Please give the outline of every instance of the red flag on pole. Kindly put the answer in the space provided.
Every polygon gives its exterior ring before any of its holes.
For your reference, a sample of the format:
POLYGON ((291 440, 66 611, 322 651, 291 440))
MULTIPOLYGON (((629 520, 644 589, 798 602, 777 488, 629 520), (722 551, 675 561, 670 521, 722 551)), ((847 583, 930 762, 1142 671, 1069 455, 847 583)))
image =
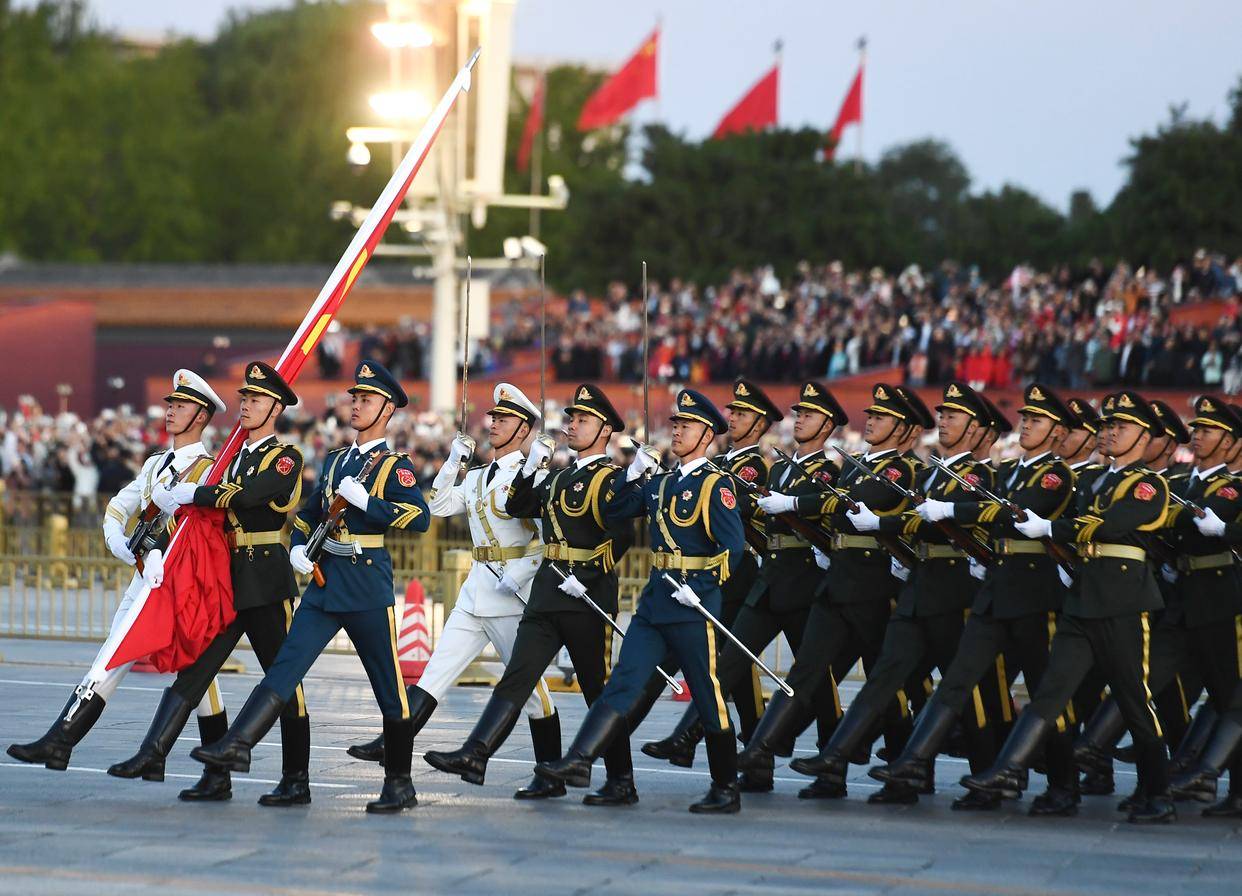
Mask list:
POLYGON ((543 125, 546 84, 546 74, 541 74, 536 84, 530 107, 519 146, 516 163, 518 172, 528 171, 534 140, 541 130, 543 125))
MULTIPOLYGON (((188 656, 190 661, 232 620, 228 609, 203 605, 192 611, 194 620, 182 622, 182 609, 187 607, 184 588, 180 586, 182 566, 192 567, 192 555, 210 555, 212 546, 199 542, 213 517, 210 509, 190 507, 180 511, 178 527, 166 551, 165 586, 150 592, 143 591, 131 606, 125 621, 102 648, 89 674, 92 685, 78 694, 84 700, 106 671, 143 656, 163 653, 165 664, 188 656)), ((363 222, 278 361, 276 369, 288 383, 293 384, 374 251, 400 205, 461 92, 470 89, 471 72, 481 51, 476 50, 432 111, 416 139, 363 222)), ((243 431, 235 425, 204 481, 207 485, 219 482, 242 442, 243 431)), ((194 600, 204 602, 222 597, 218 589, 197 594, 194 600)), ((217 517, 217 538, 223 538, 217 517)))
POLYGON ((779 64, 776 64, 756 83, 720 121, 712 136, 715 140, 730 134, 743 132, 749 130, 759 130, 776 124, 778 117, 778 94, 779 64))
POLYGON ((844 128, 849 124, 862 124, 862 99, 864 64, 860 62, 859 68, 843 101, 837 117, 829 135, 829 141, 824 154, 827 159, 832 159, 844 128))
POLYGON ((587 131, 611 125, 621 118, 643 99, 655 97, 657 89, 657 60, 659 28, 653 31, 629 60, 588 98, 581 111, 577 126, 579 131, 587 131))

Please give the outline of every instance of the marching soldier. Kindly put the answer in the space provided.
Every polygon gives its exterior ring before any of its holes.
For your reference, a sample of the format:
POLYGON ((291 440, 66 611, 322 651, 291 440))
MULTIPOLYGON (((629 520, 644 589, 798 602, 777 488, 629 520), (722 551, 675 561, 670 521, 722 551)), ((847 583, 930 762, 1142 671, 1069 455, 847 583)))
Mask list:
MULTIPOLYGON (((165 691, 138 754, 107 769, 114 777, 162 780, 165 758, 186 723, 191 708, 201 701, 241 637, 245 635, 264 669, 271 664, 285 638, 297 591, 283 541, 287 515, 300 499, 302 456, 295 447, 279 442, 275 434, 275 421, 285 409, 298 405, 297 396, 276 370, 261 361, 248 364, 241 395, 239 424, 246 432, 246 440, 220 483, 209 487, 181 481, 170 488, 159 484, 152 493, 153 502, 170 515, 184 504, 224 509, 236 618, 165 691)), ((282 719, 282 779, 275 789, 258 800, 263 806, 286 806, 309 802, 309 721, 301 691, 282 719)), ((207 768, 197 787, 181 792, 180 799, 191 801, 227 799, 230 793, 229 773, 223 768, 207 768)))
MULTIPOLYGON (((874 767, 868 774, 884 782, 898 780, 917 788, 928 781, 937 752, 972 699, 972 690, 986 676, 998 654, 1004 652, 1012 667, 1022 668, 1029 689, 1037 688, 1046 670, 1049 646, 1064 593, 1057 562, 1043 543, 1024 537, 1013 528, 1013 514, 1007 505, 988 500, 951 503, 929 500, 917 508, 923 520, 948 519, 963 523, 989 525, 996 560, 987 570, 954 657, 939 686, 920 715, 901 757, 887 766, 874 767)), ((1073 502, 1073 473, 1053 452, 1075 421, 1072 413, 1050 387, 1033 383, 1026 391, 1020 414, 1022 459, 1007 468, 997 487, 999 496, 1050 519, 1060 516, 1073 502)), ((1051 742, 1048 760, 1049 792, 1035 801, 1030 814, 1072 815, 1077 812, 1076 773, 1069 734, 1063 733, 1051 742)))
POLYGON ((894 385, 893 388, 900 400, 906 404, 913 413, 912 425, 908 426, 908 434, 898 452, 915 462, 917 468, 921 469, 923 464, 922 459, 917 455, 916 450, 926 434, 937 427, 935 419, 926 404, 916 391, 900 385, 894 385))
MULTIPOLYGON (((762 520, 755 518, 754 503, 748 490, 766 488, 771 465, 761 452, 760 441, 773 425, 783 419, 782 413, 759 386, 745 379, 738 379, 733 386, 733 400, 724 407, 731 448, 711 459, 711 464, 741 481, 734 490, 740 515, 766 550, 766 539, 762 520)), ((705 734, 693 702, 687 709, 671 735, 663 740, 646 743, 641 748, 644 754, 684 767, 691 767, 697 745, 705 734)), ((758 557, 748 550, 721 588, 723 602, 720 620, 731 629, 760 573, 758 557)), ((738 710, 740 737, 748 738, 763 710, 763 698, 757 670, 752 664, 750 681, 727 695, 738 710)), ((657 674, 649 684, 646 697, 631 717, 632 730, 645 717, 666 685, 657 674)), ((672 656, 661 666, 671 674, 672 656)))
MULTIPOLYGON (((475 453, 473 439, 458 433, 427 497, 431 515, 443 517, 466 514, 471 531, 473 562, 419 682, 406 689, 415 738, 432 715, 443 695, 490 642, 506 665, 510 659, 519 623, 544 547, 532 520, 510 517, 499 505, 526 460, 521 448, 540 419, 539 410, 519 389, 505 382, 495 386, 489 426, 489 442, 494 458, 490 464, 468 470, 461 484, 455 484, 462 465, 475 453)), ((557 759, 561 754, 560 723, 551 696, 541 679, 525 705, 537 761, 557 759)), ((537 779, 514 795, 519 800, 564 795, 564 789, 551 787, 543 779, 537 779)), ((349 747, 348 754, 364 760, 383 762, 383 734, 375 742, 349 747)))
MULTIPOLYGON (((208 766, 248 772, 252 749, 291 706, 303 704, 300 682, 327 645, 343 628, 357 651, 383 715, 385 777, 380 797, 365 806, 368 813, 392 813, 417 804, 410 776, 413 724, 397 657, 397 625, 394 613, 395 596, 391 558, 384 544, 385 533, 392 528, 425 533, 431 522, 408 455, 388 451, 385 433, 394 411, 409 404, 406 393, 389 371, 373 360, 364 360, 356 367, 351 406, 351 426, 358 434, 351 448, 331 454, 315 490, 304 502, 295 521, 288 566, 301 575, 321 574, 307 586, 278 653, 221 741, 191 750, 191 756, 208 766), (343 514, 325 541, 323 555, 310 558, 306 548, 313 528, 321 524, 338 496, 346 502, 343 514)), ((293 778, 287 769, 283 780, 294 799, 307 780, 293 778)), ((304 791, 300 802, 309 802, 309 793, 304 791)))
MULTIPOLYGON (((582 383, 565 411, 568 447, 578 455, 575 463, 539 481, 535 478, 551 456, 554 444, 544 436, 536 440, 501 509, 516 519, 541 519, 544 536, 543 559, 536 573, 505 671, 466 743, 456 751, 428 751, 423 758, 435 768, 481 786, 489 759, 506 739, 547 668, 562 646, 568 649, 584 699, 590 706, 600 696, 611 667, 612 629, 585 600, 589 600, 614 620, 619 608, 616 564, 632 542, 632 527, 605 520, 605 508, 624 474, 608 459, 607 450, 612 434, 624 431, 624 421, 598 386, 582 383)), ((638 802, 627 736, 615 740, 606 757, 608 777, 604 785, 583 800, 588 805, 628 805, 638 802)))
MULTIPOLYGON (((205 475, 213 460, 202 442, 203 432, 216 412, 225 410, 225 404, 204 379, 186 368, 174 373, 171 392, 166 396, 165 429, 172 439, 172 447, 154 454, 145 461, 137 477, 109 500, 103 523, 104 540, 113 557, 133 567, 138 561, 125 533, 131 522, 149 512, 152 492, 175 476, 185 482, 197 482, 205 475)), ((89 693, 91 676, 84 679, 49 730, 35 742, 9 745, 7 755, 24 762, 44 764, 48 769, 65 770, 73 749, 91 729, 133 663, 128 663, 108 671, 89 693)), ((162 578, 162 560, 172 527, 170 517, 160 529, 152 529, 156 547, 135 546, 145 550, 143 572, 135 572, 112 619, 113 628, 121 624, 144 584, 156 588, 162 578)), ((198 724, 204 744, 227 729, 226 716, 215 679, 197 705, 198 724)))
MULTIPOLYGON (((915 552, 919 560, 899 594, 897 604, 884 636, 879 658, 827 744, 816 757, 793 760, 791 769, 835 785, 838 795, 844 795, 846 774, 852 756, 869 746, 876 725, 899 691, 915 676, 921 678, 925 669, 935 666, 946 672, 956 650, 964 623, 964 616, 978 584, 964 550, 948 540, 945 527, 929 523, 913 511, 881 517, 862 502, 856 510, 845 513, 856 532, 899 535, 916 540, 915 552)), ((939 442, 945 465, 959 476, 978 483, 991 474, 972 457, 988 431, 989 412, 975 391, 964 383, 953 382, 946 386, 939 407, 939 442)), ((970 500, 974 496, 937 467, 919 485, 924 493, 939 504, 970 500)), ((981 699, 964 721, 973 760, 985 751, 985 719, 981 699)), ((890 801, 916 802, 918 791, 893 781, 890 801)), ((977 808, 968 801, 961 808, 977 808)))
POLYGON ((728 476, 706 468, 707 453, 714 437, 727 429, 725 421, 707 398, 692 389, 679 392, 673 417, 672 452, 680 459, 679 469, 645 478, 653 463, 649 449, 640 449, 627 472, 627 482, 608 500, 606 519, 628 520, 638 516, 647 517, 652 548, 650 576, 622 645, 618 665, 599 699, 593 704, 564 760, 536 765, 536 775, 573 786, 588 786, 592 762, 612 743, 627 743, 628 716, 661 658, 671 651, 683 671, 704 727, 712 782, 708 795, 688 808, 693 813, 734 813, 740 809, 734 734, 716 671, 716 629, 700 612, 703 607, 718 618, 723 602, 720 587, 745 552, 745 537, 728 476))
MULTIPOLYGON (((775 492, 758 500, 759 506, 768 514, 791 512, 829 522, 833 529, 831 557, 815 549, 816 564, 829 572, 816 594, 799 648, 787 679, 794 690, 793 698, 777 691, 737 763, 751 779, 773 780, 774 756, 805 727, 815 713, 814 696, 822 689, 829 689, 839 716, 840 710, 835 681, 860 660, 869 675, 879 654, 892 604, 896 599, 902 581, 890 572, 891 557, 874 534, 858 534, 846 516, 847 500, 871 507, 879 516, 899 515, 908 508, 908 498, 848 465, 841 473, 836 485, 848 495, 846 500, 831 491, 794 497, 775 492)), ((917 428, 918 415, 890 384, 874 385, 863 434, 869 449, 857 460, 872 473, 911 489, 917 468, 901 451, 911 429, 917 428)), ((816 796, 840 795, 832 780, 819 784, 816 796)), ((893 712, 900 716, 901 708, 893 703, 893 712)))
POLYGON ((1130 822, 1170 821, 1177 813, 1167 794, 1166 749, 1148 689, 1151 612, 1161 608, 1161 598, 1148 562, 1143 534, 1163 526, 1169 501, 1166 481, 1140 465, 1151 437, 1164 429, 1147 401, 1129 389, 1116 394, 1104 407, 1112 429, 1106 449, 1114 464, 1103 478, 1087 515, 1050 521, 1030 511, 1014 527, 1028 539, 1047 538, 1075 546, 1081 559, 1055 633, 1046 672, 1028 707, 1022 712, 993 766, 985 772, 965 776, 961 783, 970 790, 994 797, 1016 798, 1021 792, 1021 777, 1092 666, 1098 663, 1133 735, 1138 758, 1140 804, 1129 811, 1130 822))
POLYGON ((1092 405, 1083 398, 1071 397, 1065 401, 1076 420, 1057 450, 1057 454, 1069 467, 1075 478, 1075 499, 1074 508, 1076 513, 1087 508, 1090 502, 1088 497, 1084 495, 1084 489, 1089 490, 1099 475, 1106 471, 1107 466, 1091 460, 1099 446, 1100 417, 1092 405))

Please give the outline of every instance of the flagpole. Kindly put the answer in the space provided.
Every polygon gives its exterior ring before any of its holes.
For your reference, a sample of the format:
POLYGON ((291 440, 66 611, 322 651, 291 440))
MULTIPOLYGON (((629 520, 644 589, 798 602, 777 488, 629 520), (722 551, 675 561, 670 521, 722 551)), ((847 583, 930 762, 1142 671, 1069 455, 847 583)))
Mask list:
MULTIPOLYGON (((862 168, 863 136, 864 117, 861 112, 861 88, 860 90, 860 110, 859 119, 856 130, 856 147, 855 174, 861 174, 862 168)), ((860 37, 858 41, 859 59, 859 71, 862 75, 865 85, 865 69, 867 40, 865 35, 860 37)))
MULTIPOLYGON (((313 351, 383 235, 430 150, 458 97, 470 88, 472 70, 482 50, 477 48, 444 94, 353 238, 280 357, 276 370, 291 384, 295 381, 306 359, 313 351)), ((88 674, 88 684, 79 687, 78 702, 89 699, 96 683, 101 680, 111 666, 113 658, 146 604, 151 589, 143 585, 121 624, 113 629, 88 674)), ((219 481, 240 445, 243 435, 240 425, 235 425, 217 456, 203 484, 213 484, 219 481)), ((178 527, 165 552, 166 564, 177 546, 183 528, 178 527)))

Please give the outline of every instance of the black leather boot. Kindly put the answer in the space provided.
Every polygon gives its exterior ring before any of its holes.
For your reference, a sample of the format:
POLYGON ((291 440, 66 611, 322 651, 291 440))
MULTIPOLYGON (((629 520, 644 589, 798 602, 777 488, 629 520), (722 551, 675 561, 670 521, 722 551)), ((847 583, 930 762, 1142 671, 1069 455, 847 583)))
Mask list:
POLYGON ((538 763, 535 767, 535 773, 540 777, 559 782, 571 787, 588 787, 590 783, 591 767, 595 759, 608 747, 615 737, 624 736, 628 731, 625 717, 606 704, 597 701, 589 710, 585 719, 568 752, 563 758, 549 762, 538 763))
POLYGON ((1034 799, 1027 813, 1032 816, 1060 816, 1069 817, 1077 814, 1079 802, 1077 795, 1070 789, 1053 786, 1049 786, 1045 792, 1034 799))
POLYGON ((919 793, 916 788, 900 780, 887 781, 881 789, 870 794, 867 799, 868 803, 874 805, 884 805, 889 804, 904 805, 917 803, 919 799, 919 793))
MULTIPOLYGON (((231 799, 231 776, 229 770, 206 766, 196 784, 181 791, 177 797, 184 801, 222 801, 231 799)), ((222 712, 208 716, 198 716, 197 720, 200 733, 200 744, 208 745, 220 740, 228 731, 227 713, 222 712)))
POLYGON ((1127 819, 1131 824, 1155 824, 1168 823, 1176 820, 1177 814, 1175 804, 1166 792, 1160 795, 1148 798, 1144 804, 1133 809, 1129 813, 1127 819))
POLYGON ((106 771, 111 776, 128 779, 141 778, 148 781, 163 782, 165 775, 165 758, 183 729, 193 708, 183 697, 168 687, 164 692, 148 731, 137 754, 122 762, 113 765, 106 771))
POLYGON ((766 772, 770 775, 774 767, 774 758, 782 743, 795 734, 795 730, 805 713, 795 699, 779 689, 773 696, 747 745, 737 756, 737 767, 744 772, 766 772))
POLYGON ((6 751, 9 756, 23 762, 44 764, 46 768, 53 770, 66 770, 72 750, 88 733, 100 716, 105 706, 105 700, 98 694, 92 694, 90 699, 81 703, 74 712, 72 719, 66 721, 65 716, 77 702, 76 692, 68 701, 46 733, 34 742, 10 745, 6 751))
POLYGON ((440 771, 456 775, 468 783, 479 785, 484 783, 488 759, 500 746, 511 732, 521 714, 521 707, 513 702, 499 698, 493 694, 465 744, 457 750, 448 752, 438 751, 429 751, 424 754, 424 760, 430 765, 440 771))
POLYGON ((1130 795, 1124 798, 1117 803, 1116 808, 1117 812, 1129 813, 1145 805, 1148 799, 1148 795, 1146 787, 1140 783, 1130 795))
POLYGON ((276 722, 284 708, 286 701, 268 687, 260 685, 252 692, 223 739, 214 744, 194 748, 191 752, 191 757, 202 763, 244 773, 249 771, 251 760, 251 750, 267 733, 276 722))
POLYGON ((858 713, 847 711, 828 743, 817 756, 797 758, 790 763, 790 768, 798 773, 826 780, 844 786, 848 771, 849 757, 871 732, 871 723, 858 713))
MULTIPOLYGON (((410 685, 406 690, 410 714, 414 727, 414 735, 417 736, 437 707, 438 701, 427 692, 416 685, 410 685)), ((374 740, 365 743, 352 745, 346 751, 351 757, 364 761, 376 762, 382 765, 384 760, 383 754, 384 736, 382 732, 374 740)))
POLYGON ((1093 772, 1085 772, 1082 776, 1080 784, 1081 793, 1085 795, 1111 795, 1115 790, 1114 776, 1111 767, 1106 774, 1100 774, 1093 772))
POLYGON ((703 727, 692 704, 686 712, 670 736, 662 740, 642 744, 641 752, 650 757, 664 760, 678 767, 692 768, 697 745, 704 737, 703 727))
POLYGON ((726 730, 706 735, 708 757, 712 780, 708 793, 701 799, 688 807, 689 811, 696 814, 731 814, 739 812, 741 807, 740 794, 736 781, 737 773, 737 756, 733 730, 726 730))
POLYGON ((835 779, 825 778, 816 778, 811 784, 799 790, 797 796, 800 799, 839 799, 847 796, 847 788, 845 784, 835 779))
MULTIPOLYGON (((530 718, 529 723, 534 754, 537 763, 553 761, 560 758, 562 750, 559 713, 555 712, 551 715, 540 719, 530 718)), ((529 800, 555 798, 565 796, 567 791, 563 782, 550 780, 535 774, 528 785, 515 792, 514 799, 529 800)))
POLYGON ((968 791, 964 795, 953 800, 950 807, 954 811, 992 811, 1000 808, 1002 801, 1001 797, 992 793, 973 791, 968 791))
POLYGON ((417 805, 416 792, 411 779, 411 767, 414 733, 414 719, 385 718, 383 724, 385 743, 385 777, 380 796, 366 805, 366 812, 373 814, 390 814, 417 805))
POLYGON ((620 776, 610 776, 600 788, 586 795, 582 801, 584 805, 595 806, 621 806, 637 804, 639 800, 633 776, 633 774, 620 776))
POLYGON ((1201 815, 1207 818, 1242 818, 1242 795, 1229 794, 1222 800, 1202 810, 1201 815))
POLYGON ((1115 700, 1110 698, 1102 702, 1085 725, 1074 747, 1074 759, 1080 769, 1096 775, 1111 775, 1113 767, 1114 749, 1126 730, 1124 719, 1115 700))
POLYGON ((967 775, 961 779, 961 785, 970 790, 990 794, 1007 799, 1018 799, 1022 792, 1021 774, 1037 754, 1050 731, 1054 730, 1054 726, 1028 709, 1021 714, 991 768, 984 773, 967 775))
POLYGON ((273 790, 259 797, 259 805, 270 807, 286 807, 309 804, 311 800, 308 770, 309 765, 310 725, 308 715, 282 719, 281 728, 283 761, 281 779, 273 790))
POLYGON ((874 779, 885 782, 895 781, 902 782, 917 788, 925 788, 934 778, 933 769, 935 758, 941 746, 953 729, 958 714, 934 698, 924 707, 900 756, 888 765, 874 767, 867 773, 874 779))
POLYGON ((1242 743, 1242 725, 1226 714, 1219 719, 1216 729, 1201 753, 1193 768, 1174 777, 1170 784, 1170 790, 1173 796, 1205 802, 1215 801, 1217 781, 1242 743))
POLYGON ((1209 702, 1200 707, 1193 716, 1186 732, 1178 743, 1168 766, 1169 776, 1175 776, 1193 767, 1196 761, 1209 742, 1219 717, 1211 703, 1209 702))
POLYGON ((1034 799, 1028 813, 1033 816, 1058 816, 1067 817, 1076 815, 1081 802, 1077 768, 1073 758, 1073 743, 1068 732, 1053 731, 1045 741, 1048 789, 1044 793, 1034 799))
POLYGON ((760 793, 771 792, 774 788, 774 768, 760 769, 742 769, 737 776, 737 784, 740 792, 753 793, 760 793))

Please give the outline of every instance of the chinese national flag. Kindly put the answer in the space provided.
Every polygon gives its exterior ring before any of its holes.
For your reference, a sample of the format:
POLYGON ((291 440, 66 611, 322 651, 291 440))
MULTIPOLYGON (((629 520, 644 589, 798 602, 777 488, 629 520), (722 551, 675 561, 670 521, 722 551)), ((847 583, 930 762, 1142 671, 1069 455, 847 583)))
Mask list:
POLYGON ((541 76, 537 82, 524 128, 518 151, 516 163, 518 172, 528 171, 534 139, 543 127, 546 81, 546 76, 541 76))
POLYGON ((749 130, 759 130, 777 123, 779 65, 774 65, 722 119, 713 134, 713 139, 718 139, 730 134, 743 132, 749 130))
POLYGON ((855 77, 841 106, 836 120, 830 132, 828 145, 825 150, 826 159, 832 159, 843 131, 850 124, 862 124, 862 98, 864 65, 860 64, 855 77))
POLYGON ((625 65, 602 84, 583 106, 577 125, 579 131, 587 131, 611 125, 621 118, 643 99, 655 97, 657 86, 657 56, 659 32, 656 28, 625 65))

